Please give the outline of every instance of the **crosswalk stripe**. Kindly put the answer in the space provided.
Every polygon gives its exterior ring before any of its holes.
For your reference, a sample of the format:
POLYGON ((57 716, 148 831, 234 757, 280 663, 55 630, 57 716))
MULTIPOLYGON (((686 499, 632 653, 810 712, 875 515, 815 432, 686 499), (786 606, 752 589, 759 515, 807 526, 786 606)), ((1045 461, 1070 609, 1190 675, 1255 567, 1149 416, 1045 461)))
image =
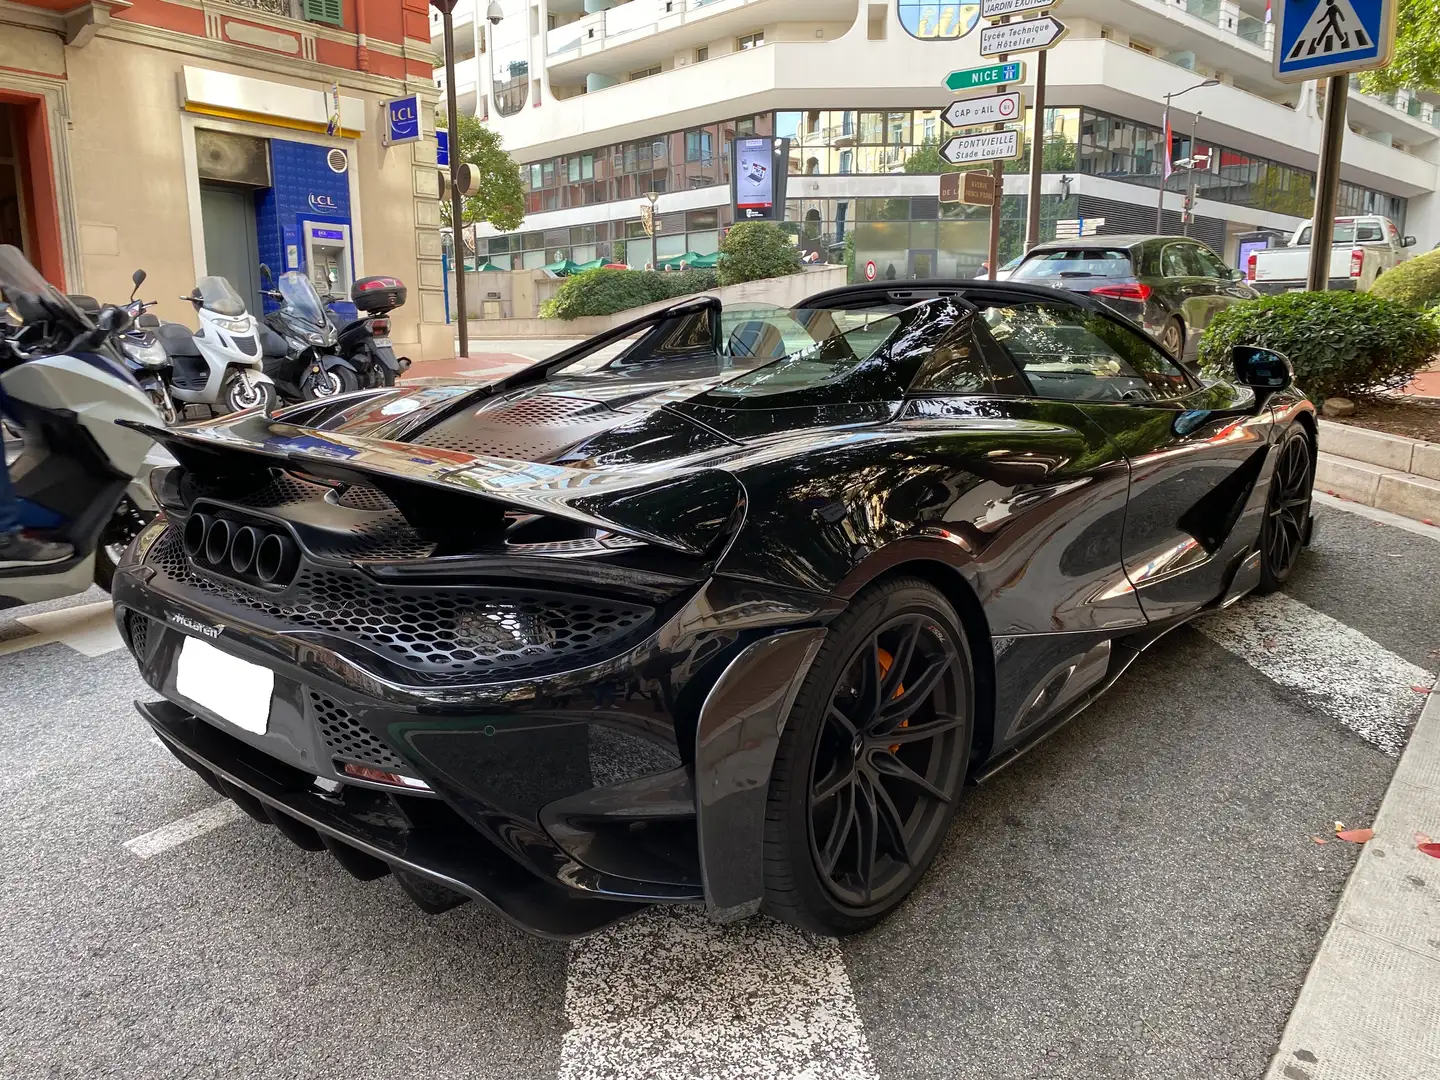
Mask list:
POLYGON ((226 800, 201 809, 152 831, 125 842, 122 846, 141 859, 148 859, 245 816, 244 811, 234 802, 226 800))
POLYGON ((15 621, 28 628, 32 633, 0 642, 0 657, 50 643, 60 642, 88 657, 98 657, 124 646, 115 624, 112 603, 108 600, 76 605, 19 617, 15 621))
POLYGON ((762 917, 727 926, 714 925, 694 908, 657 908, 571 945, 564 1008, 570 1027, 562 1041, 559 1080, 606 1080, 641 1077, 743 1080, 877 1080, 868 1045, 838 941, 814 937, 762 917))
POLYGON ((1262 597, 1250 597, 1235 606, 1197 621, 1195 625, 1214 641, 1280 685, 1296 691, 1321 710, 1390 756, 1399 755, 1425 702, 1425 693, 1435 685, 1437 675, 1401 658, 1358 631, 1280 592, 1262 597))

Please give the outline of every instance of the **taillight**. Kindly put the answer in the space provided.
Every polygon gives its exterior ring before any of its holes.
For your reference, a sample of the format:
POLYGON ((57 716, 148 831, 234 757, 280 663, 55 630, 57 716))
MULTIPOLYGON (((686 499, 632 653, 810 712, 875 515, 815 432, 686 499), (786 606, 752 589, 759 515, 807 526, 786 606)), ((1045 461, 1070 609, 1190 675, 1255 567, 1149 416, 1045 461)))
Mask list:
POLYGON ((1253 251, 1248 255, 1246 270, 1246 275, 1248 281, 1256 281, 1257 265, 1257 253, 1253 251))
POLYGON ((1354 248, 1351 253, 1350 262, 1350 269, 1349 273, 1351 278, 1359 278, 1362 273, 1364 258, 1364 253, 1362 249, 1358 248, 1354 248))
POLYGON ((1126 283, 1103 286, 1090 290, 1091 295, 1138 301, 1147 301, 1153 292, 1151 287, 1142 283, 1126 283))
POLYGON ((382 336, 387 335, 390 331, 390 320, 387 318, 374 318, 367 321, 367 330, 373 335, 382 336))

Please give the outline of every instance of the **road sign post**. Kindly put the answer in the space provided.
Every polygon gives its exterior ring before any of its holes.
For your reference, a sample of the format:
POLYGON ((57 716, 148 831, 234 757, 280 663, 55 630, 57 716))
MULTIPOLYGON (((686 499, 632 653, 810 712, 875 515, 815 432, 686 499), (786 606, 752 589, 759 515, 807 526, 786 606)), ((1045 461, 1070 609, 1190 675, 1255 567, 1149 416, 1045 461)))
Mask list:
POLYGON ((1282 81, 1325 80, 1324 130, 1316 177, 1316 194, 1311 225, 1310 263, 1307 284, 1311 291, 1323 291, 1328 287, 1334 216, 1351 73, 1379 68, 1388 63, 1394 49, 1396 0, 1280 0, 1272 59, 1275 77, 1282 81))

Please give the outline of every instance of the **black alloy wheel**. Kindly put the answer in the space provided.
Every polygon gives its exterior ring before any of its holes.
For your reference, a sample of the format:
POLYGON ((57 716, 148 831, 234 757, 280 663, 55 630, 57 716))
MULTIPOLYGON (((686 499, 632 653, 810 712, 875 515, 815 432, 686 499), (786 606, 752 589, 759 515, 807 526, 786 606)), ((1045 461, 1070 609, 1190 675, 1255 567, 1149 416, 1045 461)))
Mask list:
POLYGON ((1177 360, 1184 359, 1185 335, 1183 325, 1178 318, 1173 317, 1165 324, 1160 337, 1160 345, 1177 360))
POLYGON ((852 933, 880 921, 913 889, 937 853, 953 817, 968 762, 971 742, 973 687, 969 646, 951 606, 933 586, 915 579, 898 579, 862 593, 834 624, 798 696, 782 736, 767 811, 765 908, 776 917, 819 933, 852 933))
POLYGON ((1279 447, 1266 504, 1266 516, 1261 532, 1261 580, 1256 591, 1262 593, 1273 592, 1283 587, 1295 569, 1306 540, 1313 490, 1313 464, 1309 437, 1304 428, 1297 423, 1287 431, 1279 447))

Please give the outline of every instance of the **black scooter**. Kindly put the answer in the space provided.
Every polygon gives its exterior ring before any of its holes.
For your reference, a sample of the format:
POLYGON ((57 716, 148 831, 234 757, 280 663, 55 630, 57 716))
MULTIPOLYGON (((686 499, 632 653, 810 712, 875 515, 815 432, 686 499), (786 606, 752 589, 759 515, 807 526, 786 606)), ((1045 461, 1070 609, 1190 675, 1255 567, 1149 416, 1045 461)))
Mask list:
MULTIPOLYGON (((281 397, 286 401, 297 402, 331 397, 358 389, 362 380, 354 364, 337 352, 339 336, 308 276, 298 271, 288 271, 278 276, 275 289, 266 291, 266 297, 280 302, 280 308, 264 316, 261 334, 262 368, 274 382, 281 397)), ((260 268, 263 281, 268 285, 272 278, 270 268, 262 264, 260 268)))
POLYGON ((362 387, 373 388, 393 386, 398 378, 412 365, 409 357, 396 357, 390 337, 391 324, 388 314, 406 302, 407 289, 399 279, 385 275, 360 279, 352 287, 351 300, 362 314, 359 318, 344 323, 334 311, 327 312, 332 324, 338 331, 338 348, 340 355, 350 361, 359 375, 362 387))

